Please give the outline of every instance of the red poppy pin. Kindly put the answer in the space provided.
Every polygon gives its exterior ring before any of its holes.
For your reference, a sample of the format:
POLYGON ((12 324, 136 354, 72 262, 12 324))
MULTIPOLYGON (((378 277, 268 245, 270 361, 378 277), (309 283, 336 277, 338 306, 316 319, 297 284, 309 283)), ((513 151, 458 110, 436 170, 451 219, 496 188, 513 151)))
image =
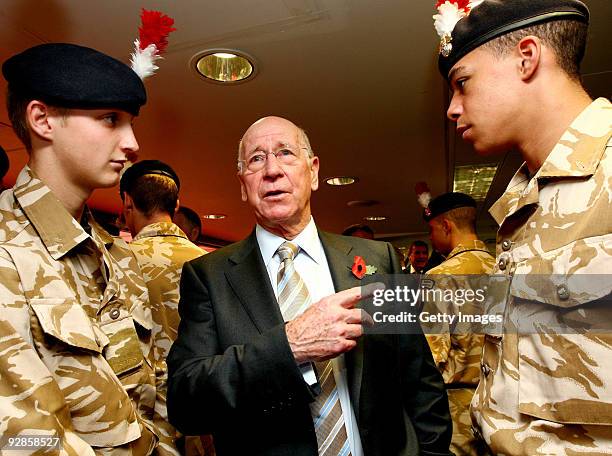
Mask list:
POLYGON ((366 265, 365 260, 360 256, 354 256, 354 262, 351 268, 352 273, 356 278, 361 280, 366 274, 370 275, 375 273, 377 268, 370 265, 366 265))

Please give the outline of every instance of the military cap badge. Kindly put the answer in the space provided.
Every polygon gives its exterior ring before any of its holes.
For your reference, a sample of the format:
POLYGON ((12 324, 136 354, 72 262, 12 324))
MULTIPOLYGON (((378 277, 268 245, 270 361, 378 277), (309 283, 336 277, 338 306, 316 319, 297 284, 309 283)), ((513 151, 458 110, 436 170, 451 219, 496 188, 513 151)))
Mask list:
POLYGON ((436 7, 439 13, 433 16, 435 29, 440 37, 439 53, 445 57, 449 56, 452 50, 452 33, 457 22, 468 15, 471 9, 479 4, 484 0, 438 0, 436 7))

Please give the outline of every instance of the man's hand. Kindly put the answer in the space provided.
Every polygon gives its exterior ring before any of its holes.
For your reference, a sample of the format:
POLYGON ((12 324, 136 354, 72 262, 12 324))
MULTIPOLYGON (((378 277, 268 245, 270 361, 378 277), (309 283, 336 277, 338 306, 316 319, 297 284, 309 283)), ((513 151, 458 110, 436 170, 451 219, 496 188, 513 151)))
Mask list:
POLYGON ((354 308, 359 301, 372 295, 374 289, 380 288, 381 284, 372 284, 364 287, 355 287, 324 298, 310 306, 304 313, 287 323, 286 332, 288 341, 297 363, 314 362, 333 358, 356 347, 356 341, 363 333, 363 324, 373 324, 371 317, 364 311, 354 308))

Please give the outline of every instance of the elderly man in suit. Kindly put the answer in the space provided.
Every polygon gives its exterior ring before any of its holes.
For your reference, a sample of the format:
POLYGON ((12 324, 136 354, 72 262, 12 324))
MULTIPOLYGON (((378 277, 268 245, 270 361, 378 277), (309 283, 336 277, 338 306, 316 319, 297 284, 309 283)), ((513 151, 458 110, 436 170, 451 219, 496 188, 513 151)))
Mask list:
POLYGON ((451 427, 444 388, 423 335, 363 335, 362 312, 356 306, 362 297, 359 278, 350 271, 357 255, 384 275, 402 272, 391 244, 319 232, 310 212, 311 193, 318 188, 319 157, 314 156, 305 132, 286 119, 268 116, 254 123, 246 132, 239 146, 238 169, 242 198, 254 209, 257 225, 249 238, 186 264, 182 274, 179 333, 168 359, 170 373, 168 402, 170 421, 181 431, 189 434, 214 433, 218 455, 448 455, 451 427))

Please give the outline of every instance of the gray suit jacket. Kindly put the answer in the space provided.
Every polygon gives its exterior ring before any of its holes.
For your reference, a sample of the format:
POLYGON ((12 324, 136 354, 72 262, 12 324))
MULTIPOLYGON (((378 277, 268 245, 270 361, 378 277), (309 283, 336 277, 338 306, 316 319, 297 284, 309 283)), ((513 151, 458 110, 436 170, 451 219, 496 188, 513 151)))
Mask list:
MULTIPOLYGON (((171 422, 184 434, 213 433, 218 455, 317 455, 317 446, 309 406, 318 392, 306 384, 295 362, 286 337, 283 320, 253 231, 247 239, 187 263, 183 269, 179 310, 181 317, 178 337, 169 354, 168 412, 171 422)), ((359 339, 358 346, 345 355, 348 383, 365 455, 448 455, 452 427, 443 382, 434 364, 423 334, 410 335, 366 335, 359 339)), ((354 256, 359 255, 383 274, 400 274, 401 270, 393 249, 389 244, 319 232, 336 290, 343 290, 362 284, 351 272, 354 256)))

